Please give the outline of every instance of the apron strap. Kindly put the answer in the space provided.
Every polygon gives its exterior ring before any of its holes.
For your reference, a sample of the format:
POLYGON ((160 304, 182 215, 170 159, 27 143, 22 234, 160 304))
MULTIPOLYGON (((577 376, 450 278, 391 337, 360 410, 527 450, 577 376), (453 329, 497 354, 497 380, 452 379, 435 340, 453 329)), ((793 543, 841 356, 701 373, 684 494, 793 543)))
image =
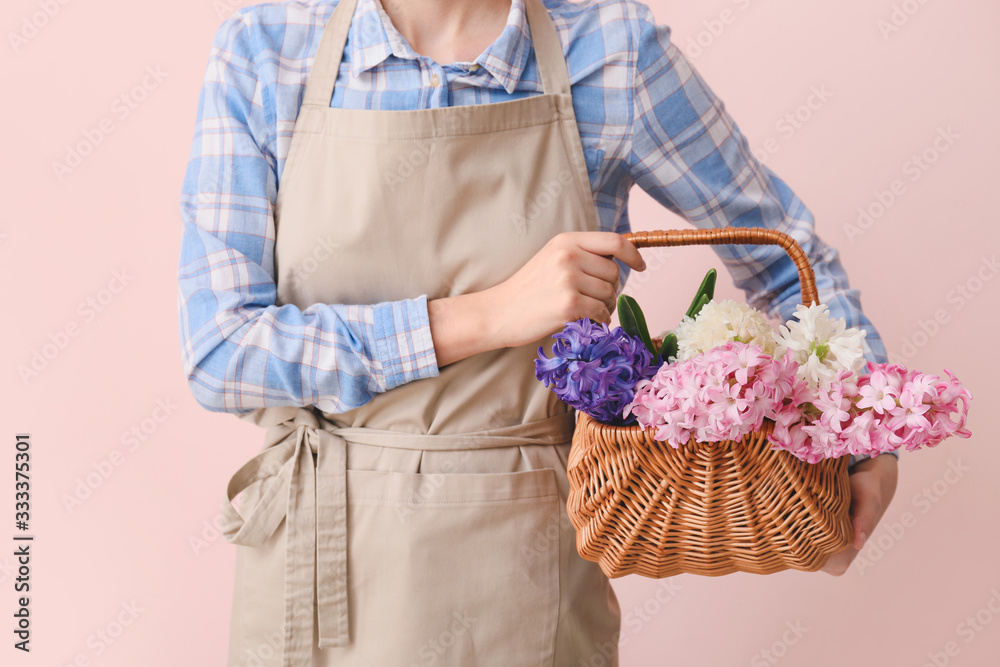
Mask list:
POLYGON ((335 433, 319 427, 319 422, 312 410, 279 408, 254 411, 254 420, 295 415, 286 421, 272 424, 268 428, 266 449, 242 466, 232 477, 227 488, 227 502, 223 504, 222 532, 228 542, 248 546, 261 546, 272 536, 282 519, 286 519, 285 594, 283 652, 282 667, 297 667, 311 662, 314 608, 318 618, 319 648, 348 645, 346 494, 346 441, 335 433), (262 483, 260 499, 245 517, 233 507, 232 500, 256 481, 262 483))
MULTIPOLYGON (((302 105, 329 108, 348 35, 357 6, 357 0, 339 0, 323 32, 308 76, 302 105)), ((524 0, 529 35, 535 55, 544 94, 570 94, 570 80, 561 42, 551 18, 541 0, 524 0)))
POLYGON ((569 95, 571 91, 567 65, 562 46, 554 24, 541 0, 524 0, 530 36, 543 88, 543 93, 565 95, 569 95))
POLYGON ((321 36, 319 45, 309 72, 302 105, 317 106, 329 109, 336 78, 339 72, 340 65, 349 30, 356 8, 357 0, 339 0, 321 36))
POLYGON ((486 431, 441 435, 404 433, 359 427, 339 427, 322 418, 311 408, 277 407, 263 408, 239 416, 244 420, 266 427, 265 449, 238 469, 227 484, 227 502, 223 503, 222 532, 229 543, 253 547, 264 545, 285 518, 286 522, 285 597, 282 667, 300 667, 312 660, 313 612, 316 608, 319 648, 349 646, 347 563, 347 441, 426 450, 501 447, 569 442, 576 419, 573 411, 526 424, 516 424, 486 431), (261 485, 259 501, 243 513, 236 510, 231 501, 258 481, 261 485))

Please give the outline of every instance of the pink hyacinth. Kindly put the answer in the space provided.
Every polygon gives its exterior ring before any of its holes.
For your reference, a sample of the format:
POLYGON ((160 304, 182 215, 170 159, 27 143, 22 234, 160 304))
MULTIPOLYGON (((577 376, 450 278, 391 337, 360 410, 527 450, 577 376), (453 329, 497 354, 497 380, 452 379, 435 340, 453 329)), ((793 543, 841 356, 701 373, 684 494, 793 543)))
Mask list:
POLYGON ((796 378, 797 364, 789 354, 777 360, 763 352, 760 346, 731 341, 686 360, 661 366, 655 377, 638 382, 633 402, 625 407, 623 417, 634 413, 640 425, 657 430, 653 439, 663 440, 676 448, 695 440, 705 442, 741 439, 746 434, 761 428, 764 418, 776 419, 788 395, 805 383, 796 378))
POLYGON ((623 417, 633 413, 641 427, 655 429, 654 439, 665 441, 675 448, 695 441, 706 442, 737 440, 762 427, 764 418, 774 422, 769 439, 774 449, 782 449, 811 464, 849 454, 871 456, 904 447, 908 450, 935 446, 950 436, 968 438, 972 434, 965 426, 972 395, 947 368, 947 378, 907 369, 899 364, 867 364, 868 374, 859 377, 847 369, 839 371, 835 379, 816 391, 796 375, 797 364, 789 353, 777 359, 765 354, 760 346, 731 341, 685 360, 662 365, 654 377, 638 382, 632 402, 625 407, 623 417))
POLYGON ((947 379, 907 369, 896 364, 875 364, 868 362, 869 374, 854 380, 849 371, 841 371, 835 380, 817 394, 802 410, 801 422, 792 426, 777 422, 770 439, 776 448, 784 449, 811 463, 845 454, 872 456, 904 447, 908 450, 935 446, 952 435, 967 438, 972 434, 965 426, 972 395, 947 368, 947 379))

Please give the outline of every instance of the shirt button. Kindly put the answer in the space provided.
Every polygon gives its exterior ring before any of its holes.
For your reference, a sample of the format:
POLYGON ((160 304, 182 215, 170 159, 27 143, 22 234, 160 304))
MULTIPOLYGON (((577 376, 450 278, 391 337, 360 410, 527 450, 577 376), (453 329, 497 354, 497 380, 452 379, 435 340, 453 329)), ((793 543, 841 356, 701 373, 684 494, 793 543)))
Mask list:
POLYGON ((437 73, 436 73, 431 77, 430 82, 431 86, 436 87, 439 85, 440 81, 439 77, 437 73))
POLYGON ((469 67, 469 71, 476 71, 478 70, 480 66, 478 63, 474 63, 469 67))

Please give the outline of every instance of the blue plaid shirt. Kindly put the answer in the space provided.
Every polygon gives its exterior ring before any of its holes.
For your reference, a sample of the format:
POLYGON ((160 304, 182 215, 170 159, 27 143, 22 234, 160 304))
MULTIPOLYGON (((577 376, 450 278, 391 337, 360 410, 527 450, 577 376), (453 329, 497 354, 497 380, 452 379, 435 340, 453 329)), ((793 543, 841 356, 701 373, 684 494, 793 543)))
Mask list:
MULTIPOLYGON (((321 35, 337 0, 262 3, 239 9, 215 33, 198 103, 194 136, 180 202, 183 228, 179 267, 179 325, 183 362, 194 397, 208 410, 241 414, 261 407, 315 405, 335 414, 363 405, 375 395, 410 381, 438 375, 425 296, 367 305, 315 304, 306 308, 276 304, 273 209, 308 72, 321 35)), ((792 235, 806 250, 816 274, 820 299, 834 316, 866 330, 866 357, 874 362, 888 361, 880 335, 862 311, 859 291, 850 287, 836 250, 817 237, 812 213, 779 177, 758 161, 722 103, 671 40, 669 27, 657 24, 648 6, 632 0, 576 4, 559 0, 545 0, 564 46, 580 134, 602 231, 628 232, 627 198, 636 183, 662 205, 699 227, 756 226, 778 229, 792 235)), ((360 0, 342 60, 343 78, 334 89, 333 108, 408 109, 500 102, 542 93, 521 0, 513 0, 506 25, 497 40, 473 61, 442 65, 415 53, 390 22, 377 0, 360 0)), ((712 246, 752 306, 787 321, 801 299, 795 266, 778 246, 712 246)), ((622 286, 630 269, 619 262, 622 286)))

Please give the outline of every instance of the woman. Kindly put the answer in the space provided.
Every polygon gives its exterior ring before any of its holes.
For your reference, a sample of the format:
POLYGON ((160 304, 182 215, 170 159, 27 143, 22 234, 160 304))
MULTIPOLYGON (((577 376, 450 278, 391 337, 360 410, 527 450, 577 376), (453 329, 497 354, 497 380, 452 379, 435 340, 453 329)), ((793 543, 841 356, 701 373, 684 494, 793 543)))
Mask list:
MULTIPOLYGON (((884 361, 884 350, 833 252, 814 235, 811 215, 780 179, 754 160, 730 118, 643 4, 628 0, 590 4, 528 0, 417 0, 380 4, 378 0, 319 0, 259 5, 240 10, 218 30, 207 74, 182 202, 185 225, 180 269, 182 349, 191 389, 205 409, 229 412, 267 428, 264 450, 236 472, 229 484, 224 533, 239 546, 228 665, 549 665, 616 664, 620 608, 598 565, 580 559, 566 514, 566 462, 575 414, 534 378, 533 359, 565 322, 585 317, 607 322, 630 269, 644 270, 644 260, 618 233, 627 230, 626 192, 637 182, 668 208, 705 227, 738 223, 806 230, 822 300, 852 325, 866 327, 870 359, 884 361)), ((737 283, 759 304, 787 315, 798 301, 794 266, 755 254, 761 265, 737 283)), ((872 530, 895 473, 894 457, 865 461, 854 524, 872 530)), ((734 275, 746 275, 746 259, 714 245, 734 275)))

